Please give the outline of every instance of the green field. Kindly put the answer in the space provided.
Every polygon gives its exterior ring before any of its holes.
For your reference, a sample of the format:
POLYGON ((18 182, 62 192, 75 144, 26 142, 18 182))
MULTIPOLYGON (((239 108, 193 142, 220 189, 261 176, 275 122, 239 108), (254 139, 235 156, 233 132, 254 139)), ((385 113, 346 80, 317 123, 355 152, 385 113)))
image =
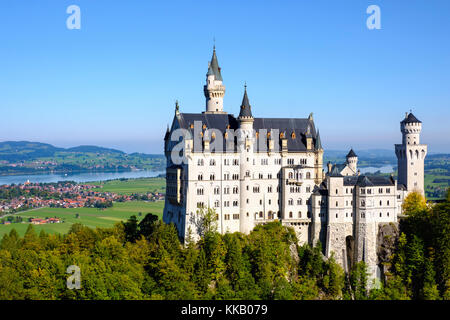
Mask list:
POLYGON ((93 191, 110 192, 121 194, 129 195, 133 193, 139 193, 143 194, 149 192, 165 192, 165 178, 141 178, 137 179, 115 180, 96 182, 90 182, 85 184, 96 185, 101 185, 103 188, 98 188, 92 189, 93 191))
MULTIPOLYGON (((126 220, 132 215, 136 215, 139 220, 143 218, 148 213, 152 213, 158 215, 161 219, 164 206, 164 201, 151 202, 139 201, 132 201, 130 202, 114 203, 113 207, 102 210, 94 208, 42 208, 34 210, 22 212, 17 214, 25 218, 33 217, 38 218, 55 217, 63 219, 65 223, 38 225, 34 225, 36 232, 39 233, 42 229, 49 233, 59 233, 63 234, 68 232, 72 224, 79 223, 92 228, 99 227, 112 227, 115 223, 126 220), (78 212, 80 218, 74 218, 78 212), (142 216, 138 216, 138 212, 142 212, 142 216)), ((0 225, 0 239, 5 233, 9 233, 14 228, 22 237, 28 227, 29 223, 16 223, 8 225, 0 225)))

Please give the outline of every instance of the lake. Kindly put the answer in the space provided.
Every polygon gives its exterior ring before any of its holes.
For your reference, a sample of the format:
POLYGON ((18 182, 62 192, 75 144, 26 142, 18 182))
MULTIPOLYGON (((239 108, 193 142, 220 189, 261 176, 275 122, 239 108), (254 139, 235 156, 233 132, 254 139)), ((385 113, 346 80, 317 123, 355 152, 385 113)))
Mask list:
POLYGON ((379 171, 382 173, 389 173, 394 172, 394 166, 392 165, 384 165, 386 166, 378 167, 358 167, 358 169, 360 169, 361 174, 370 173, 374 173, 378 171, 379 171))
POLYGON ((139 170, 137 171, 115 172, 90 172, 70 173, 66 174, 60 173, 38 174, 34 175, 24 175, 4 176, 0 176, 0 185, 9 184, 23 184, 28 180, 33 183, 49 183, 61 181, 90 182, 88 181, 101 181, 124 178, 135 178, 154 177, 166 172, 164 171, 159 171, 139 170))

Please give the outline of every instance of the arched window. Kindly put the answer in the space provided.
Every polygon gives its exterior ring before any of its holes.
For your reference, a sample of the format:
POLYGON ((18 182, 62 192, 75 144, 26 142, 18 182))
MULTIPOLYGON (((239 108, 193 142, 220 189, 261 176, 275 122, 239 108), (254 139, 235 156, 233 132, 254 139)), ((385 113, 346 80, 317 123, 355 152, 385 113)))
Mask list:
POLYGON ((310 172, 307 172, 306 175, 306 179, 310 179, 311 177, 311 176, 310 172))
POLYGON ((292 206, 293 204, 293 199, 289 199, 288 201, 288 205, 292 206))
POLYGON ((293 179, 293 173, 291 172, 289 172, 289 179, 293 179))

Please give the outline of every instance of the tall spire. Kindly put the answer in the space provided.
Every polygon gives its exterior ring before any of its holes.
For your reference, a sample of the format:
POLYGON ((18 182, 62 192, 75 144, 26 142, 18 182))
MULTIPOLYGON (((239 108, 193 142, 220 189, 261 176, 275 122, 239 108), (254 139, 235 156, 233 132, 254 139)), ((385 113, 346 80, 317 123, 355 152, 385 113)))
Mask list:
POLYGON ((213 50, 213 54, 211 60, 208 64, 208 71, 206 75, 206 84, 204 87, 204 93, 206 100, 206 112, 211 113, 223 113, 223 100, 225 92, 225 88, 221 74, 221 69, 219 65, 214 44, 213 50))
POLYGON ((321 141, 320 136, 319 129, 317 132, 315 144, 315 149, 317 150, 322 149, 321 141))
POLYGON ((207 75, 211 75, 211 74, 215 76, 215 80, 223 81, 221 74, 221 69, 219 66, 215 48, 215 43, 213 49, 213 54, 211 60, 209 64, 209 67, 207 75))
POLYGON ((247 88, 247 85, 245 83, 244 88, 244 94, 240 110, 239 117, 237 118, 253 118, 251 110, 251 106, 250 106, 246 88, 247 88))

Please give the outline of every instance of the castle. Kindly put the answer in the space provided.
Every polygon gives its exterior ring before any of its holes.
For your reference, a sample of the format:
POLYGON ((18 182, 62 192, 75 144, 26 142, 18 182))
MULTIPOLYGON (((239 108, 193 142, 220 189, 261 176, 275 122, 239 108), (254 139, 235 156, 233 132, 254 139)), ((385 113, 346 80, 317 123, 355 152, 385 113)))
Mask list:
POLYGON ((324 256, 329 257, 333 253, 336 260, 348 271, 350 261, 365 261, 373 278, 379 276, 377 253, 377 238, 380 225, 397 222, 403 200, 411 190, 424 191, 424 160, 428 147, 420 142, 421 122, 411 112, 401 121, 402 143, 394 146, 398 161, 398 182, 392 177, 361 175, 357 167, 358 157, 351 149, 344 164, 327 164, 327 173, 323 167, 323 151, 319 131, 316 127, 312 114, 305 118, 260 118, 254 117, 245 86, 238 118, 224 111, 223 104, 225 89, 215 49, 206 76, 204 91, 207 109, 201 113, 181 113, 177 101, 173 121, 164 138, 167 163, 166 176, 166 197, 163 218, 164 222, 175 224, 183 240, 189 232, 194 238, 199 236, 198 219, 200 208, 213 208, 216 214, 218 229, 220 233, 235 232, 249 233, 256 225, 278 220, 295 230, 300 244, 322 242, 324 256))

